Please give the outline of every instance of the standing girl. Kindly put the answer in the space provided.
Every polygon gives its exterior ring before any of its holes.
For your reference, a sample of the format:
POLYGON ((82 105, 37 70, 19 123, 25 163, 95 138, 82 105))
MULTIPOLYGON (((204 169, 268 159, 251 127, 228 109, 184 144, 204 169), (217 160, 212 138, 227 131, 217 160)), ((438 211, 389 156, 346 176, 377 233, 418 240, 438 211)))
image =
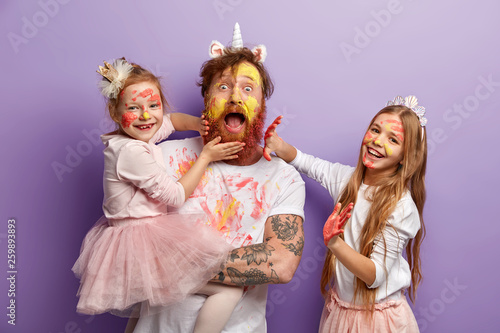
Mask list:
POLYGON ((301 172, 320 183, 327 189, 337 204, 333 213, 326 222, 324 229, 325 243, 329 249, 324 265, 321 282, 321 290, 326 299, 320 325, 320 332, 419 332, 416 321, 403 293, 408 289, 410 299, 414 302, 418 285, 422 278, 419 253, 425 230, 422 215, 425 198, 425 177, 427 153, 426 135, 424 129, 426 122, 424 117, 425 109, 418 104, 415 96, 402 97, 398 96, 379 112, 373 118, 363 139, 356 168, 322 160, 299 151, 279 138, 274 130, 280 120, 275 121, 266 134, 266 152, 275 151, 277 155, 293 165, 301 172), (340 215, 341 207, 347 207, 340 215), (402 256, 405 249, 407 260, 402 256))
POLYGON ((216 232, 200 224, 201 217, 193 215, 167 215, 167 205, 180 206, 193 192, 210 162, 237 158, 236 154, 244 148, 242 143, 218 144, 220 137, 206 144, 198 159, 177 183, 166 174, 161 149, 154 144, 166 138, 175 130, 197 130, 204 136, 208 128, 206 120, 183 114, 163 114, 168 107, 158 79, 152 73, 138 65, 119 59, 112 66, 108 63, 98 71, 104 78, 100 83, 101 92, 108 98, 107 106, 111 117, 120 129, 101 137, 105 146, 104 191, 103 216, 84 238, 80 256, 72 269, 81 280, 77 311, 86 314, 98 314, 108 311, 121 316, 133 317, 150 312, 151 307, 169 305, 184 298, 187 294, 195 292, 205 293, 202 287, 210 294, 203 309, 212 316, 196 325, 198 331, 210 332, 209 327, 220 332, 242 294, 241 288, 206 285, 207 281, 218 273, 232 248, 216 232))

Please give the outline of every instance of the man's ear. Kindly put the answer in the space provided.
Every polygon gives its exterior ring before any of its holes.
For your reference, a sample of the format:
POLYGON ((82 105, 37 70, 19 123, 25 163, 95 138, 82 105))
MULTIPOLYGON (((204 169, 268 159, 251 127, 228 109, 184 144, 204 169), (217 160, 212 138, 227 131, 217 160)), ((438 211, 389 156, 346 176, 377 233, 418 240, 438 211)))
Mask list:
POLYGON ((224 46, 219 42, 215 40, 210 44, 209 51, 209 56, 212 58, 216 58, 223 55, 224 51, 224 46))
POLYGON ((263 45, 258 45, 252 49, 252 53, 253 53, 257 62, 262 63, 264 62, 267 56, 267 51, 265 46, 263 45))

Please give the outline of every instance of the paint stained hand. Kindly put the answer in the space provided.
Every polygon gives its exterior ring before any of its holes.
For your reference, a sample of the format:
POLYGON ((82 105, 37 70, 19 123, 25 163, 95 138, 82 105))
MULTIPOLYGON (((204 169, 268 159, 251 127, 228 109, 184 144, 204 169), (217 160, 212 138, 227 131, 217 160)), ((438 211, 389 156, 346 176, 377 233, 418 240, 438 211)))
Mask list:
POLYGON ((265 133, 264 139, 265 143, 264 151, 263 152, 263 156, 267 159, 265 160, 271 161, 271 158, 270 153, 271 153, 277 149, 282 141, 282 139, 277 135, 276 130, 277 126, 281 123, 281 119, 284 117, 280 115, 274 121, 268 128, 265 133))
POLYGON ((208 132, 210 128, 208 125, 210 123, 205 119, 205 115, 202 115, 200 118, 200 122, 198 131, 202 137, 208 135, 208 132))
POLYGON ((341 205, 339 202, 335 207, 332 213, 325 223, 323 230, 324 241, 327 248, 332 238, 337 236, 344 232, 343 228, 348 219, 351 217, 350 211, 351 211, 353 207, 353 203, 351 203, 341 212, 341 205))
POLYGON ((219 136, 214 139, 206 144, 203 149, 201 153, 199 159, 207 158, 210 162, 222 160, 228 160, 238 158, 237 153, 241 151, 245 145, 245 143, 240 142, 218 143, 221 141, 221 137, 219 136))

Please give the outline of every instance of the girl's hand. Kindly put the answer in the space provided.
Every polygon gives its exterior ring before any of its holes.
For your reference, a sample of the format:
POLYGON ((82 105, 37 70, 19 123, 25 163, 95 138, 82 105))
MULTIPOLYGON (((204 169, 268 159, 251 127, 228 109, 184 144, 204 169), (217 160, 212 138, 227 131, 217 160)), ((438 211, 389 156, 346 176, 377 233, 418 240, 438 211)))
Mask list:
POLYGON ((351 216, 350 212, 353 207, 353 203, 351 203, 340 213, 341 208, 341 204, 339 202, 334 208, 333 212, 327 220, 324 226, 323 231, 324 241, 326 246, 328 247, 330 243, 335 241, 340 234, 344 232, 343 227, 347 221, 351 216))
POLYGON ((197 129, 201 136, 205 136, 208 135, 209 128, 208 124, 209 124, 207 120, 205 119, 205 115, 203 115, 200 117, 200 121, 199 128, 197 129))
POLYGON ((206 159, 210 162, 222 160, 236 159, 239 155, 235 155, 242 150, 245 143, 238 142, 234 142, 224 143, 220 144, 221 138, 219 135, 218 137, 209 142, 204 146, 199 158, 202 159, 206 159))
POLYGON ((281 148, 283 141, 277 134, 275 130, 280 123, 283 116, 278 116, 274 121, 268 128, 265 133, 264 139, 265 143, 264 151, 263 152, 263 156, 267 159, 265 160, 271 161, 270 153, 277 150, 281 148))

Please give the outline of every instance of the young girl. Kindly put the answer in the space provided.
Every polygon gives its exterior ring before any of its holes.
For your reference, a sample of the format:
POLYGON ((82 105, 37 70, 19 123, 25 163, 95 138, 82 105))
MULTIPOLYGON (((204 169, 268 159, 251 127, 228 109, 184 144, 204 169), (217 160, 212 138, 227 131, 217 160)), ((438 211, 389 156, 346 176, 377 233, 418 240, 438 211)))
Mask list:
POLYGON ((419 250, 425 232, 422 214, 425 198, 425 187, 424 183, 427 153, 424 108, 417 105, 417 97, 409 96, 404 99, 398 96, 379 112, 373 118, 363 139, 356 168, 325 161, 302 153, 279 138, 274 130, 279 122, 279 117, 270 127, 266 135, 266 152, 275 151, 278 156, 295 166, 298 170, 326 187, 337 204, 333 213, 324 226, 325 245, 329 248, 322 273, 321 290, 326 299, 320 325, 320 332, 418 332, 418 326, 404 294, 408 287, 410 299, 414 301, 418 284, 421 280, 419 250), (402 256, 406 248, 407 260, 402 256), (340 215, 341 207, 347 207, 340 215))
POLYGON ((161 89, 159 79, 141 66, 119 59, 112 66, 108 63, 98 71, 104 78, 100 83, 101 92, 108 98, 107 106, 111 117, 120 129, 101 137, 105 146, 104 191, 103 216, 84 238, 80 256, 73 267, 73 271, 81 280, 77 311, 86 314, 97 314, 109 311, 117 315, 135 317, 150 312, 151 307, 169 305, 184 298, 187 294, 195 292, 209 295, 200 315, 205 319, 197 321, 196 331, 220 332, 242 294, 241 288, 207 284, 220 270, 232 248, 215 231, 198 223, 202 222, 202 216, 190 215, 168 215, 166 205, 179 206, 193 193, 210 161, 237 159, 237 153, 243 149, 243 143, 218 144, 220 137, 206 144, 199 157, 185 175, 176 182, 166 174, 161 149, 154 144, 166 138, 175 130, 195 130, 206 136, 208 128, 206 120, 179 113, 168 115, 163 112, 169 108, 161 89))

